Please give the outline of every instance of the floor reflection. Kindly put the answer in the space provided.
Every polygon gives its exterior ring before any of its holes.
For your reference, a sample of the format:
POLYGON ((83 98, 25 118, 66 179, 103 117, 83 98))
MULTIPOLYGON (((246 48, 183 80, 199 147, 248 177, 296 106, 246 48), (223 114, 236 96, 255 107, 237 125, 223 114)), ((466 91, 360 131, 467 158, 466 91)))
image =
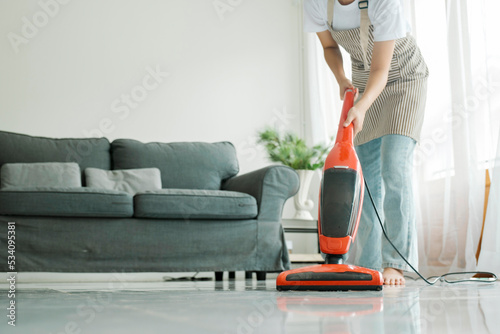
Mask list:
POLYGON ((383 310, 383 297, 361 298, 343 298, 313 297, 309 298, 299 297, 277 297, 277 303, 279 310, 304 315, 312 315, 322 317, 353 317, 367 315, 380 312, 383 310))
MULTIPOLYGON (((303 294, 297 296, 283 294, 277 298, 277 306, 280 311, 287 314, 285 329, 286 334, 303 333, 306 329, 316 333, 326 334, 335 333, 358 333, 365 332, 368 327, 371 333, 421 333, 420 327, 420 311, 418 290, 405 294, 404 298, 397 298, 384 302, 384 292, 330 292, 303 294), (329 294, 331 297, 324 296, 329 294)), ((386 289, 386 294, 393 295, 405 291, 401 289, 393 291, 386 289)))

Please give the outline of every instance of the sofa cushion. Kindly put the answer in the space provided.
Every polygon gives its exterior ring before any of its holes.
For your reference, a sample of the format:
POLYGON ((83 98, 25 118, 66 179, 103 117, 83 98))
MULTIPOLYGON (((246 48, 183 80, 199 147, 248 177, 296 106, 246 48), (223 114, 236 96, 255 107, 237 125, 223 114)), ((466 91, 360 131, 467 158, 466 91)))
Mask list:
POLYGON ((123 192, 108 190, 99 190, 87 188, 33 187, 29 188, 22 188, 0 189, 0 215, 47 216, 84 217, 131 217, 133 214, 133 200, 131 195, 123 192))
POLYGON ((111 169, 110 144, 106 138, 90 138, 72 139, 68 138, 60 139, 30 136, 22 134, 0 131, 0 166, 6 163, 23 163, 46 162, 76 162, 80 167, 81 171, 88 167, 107 169, 111 169))
POLYGON ((108 189, 126 192, 133 195, 140 192, 151 190, 161 189, 161 175, 159 169, 155 168, 130 169, 128 170, 105 170, 93 168, 87 168, 85 171, 85 178, 87 187, 91 188, 108 189))
POLYGON ((81 173, 78 164, 74 163, 57 163, 51 162, 49 163, 9 163, 2 165, 0 174, 1 176, 0 188, 4 189, 10 187, 81 187, 81 173))
POLYGON ((163 190, 151 191, 137 194, 134 198, 134 216, 144 218, 188 219, 248 219, 257 217, 257 204, 255 198, 247 194, 231 191, 209 190, 169 189, 161 189, 163 190))
POLYGON ((235 148, 230 142, 209 143, 193 142, 162 143, 154 142, 145 144, 135 140, 119 139, 111 142, 111 147, 113 163, 113 169, 147 168, 156 167, 161 171, 162 188, 191 189, 199 189, 220 190, 222 180, 229 178, 237 174, 239 170, 235 148))

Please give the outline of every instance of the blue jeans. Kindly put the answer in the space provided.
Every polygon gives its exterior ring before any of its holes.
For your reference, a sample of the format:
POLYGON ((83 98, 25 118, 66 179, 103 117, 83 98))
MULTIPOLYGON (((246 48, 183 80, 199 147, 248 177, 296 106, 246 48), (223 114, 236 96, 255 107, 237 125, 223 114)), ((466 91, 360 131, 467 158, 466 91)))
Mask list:
MULTIPOLYGON (((400 135, 386 135, 356 147, 357 154, 361 164, 364 177, 367 183, 389 238, 410 263, 416 268, 418 259, 415 220, 415 213, 412 184, 413 154, 416 143, 414 139, 400 135)), ((355 241, 356 255, 353 263, 357 265, 377 270, 389 267, 410 271, 409 267, 386 240, 383 234, 371 201, 365 189, 362 215, 355 241)))

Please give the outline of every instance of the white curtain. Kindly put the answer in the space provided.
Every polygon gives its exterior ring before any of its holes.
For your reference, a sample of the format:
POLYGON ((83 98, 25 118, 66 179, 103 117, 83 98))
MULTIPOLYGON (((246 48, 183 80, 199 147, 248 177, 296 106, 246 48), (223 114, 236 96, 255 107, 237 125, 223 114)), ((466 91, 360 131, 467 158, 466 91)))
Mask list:
MULTIPOLYGON (((306 51, 305 58, 307 89, 306 88, 307 120, 308 125, 306 136, 313 144, 325 144, 330 142, 331 137, 335 136, 337 129, 341 111, 341 102, 339 98, 339 87, 331 71, 325 61, 322 47, 318 39, 315 34, 306 34, 304 41, 306 51)), ((351 69, 349 56, 343 51, 346 74, 350 77, 351 69)))
POLYGON ((484 127, 477 129, 480 140, 480 159, 487 161, 486 168, 495 166, 491 174, 493 175, 490 188, 489 198, 478 265, 478 270, 491 271, 500 276, 500 151, 500 46, 496 29, 497 21, 496 13, 500 8, 498 1, 490 0, 480 2, 479 6, 473 6, 470 10, 470 15, 483 24, 474 27, 475 31, 472 48, 475 56, 473 61, 481 86, 482 107, 484 112, 484 127))
POLYGON ((498 64, 493 60, 500 55, 493 25, 495 21, 493 13, 500 8, 496 1, 451 0, 444 2, 420 0, 414 4, 418 40, 430 65, 431 73, 425 123, 416 159, 416 170, 418 190, 420 196, 419 237, 419 257, 422 271, 427 274, 440 274, 449 271, 475 270, 477 249, 482 227, 485 195, 485 170, 490 166, 493 159, 498 136, 500 110, 498 64))
POLYGON ((489 271, 496 273, 500 278, 500 195, 500 136, 497 146, 496 165, 493 171, 493 178, 490 188, 490 192, 483 235, 481 250, 478 263, 478 270, 489 271))
MULTIPOLYGON (((493 0, 449 0, 445 1, 425 0, 406 0, 405 9, 417 40, 430 69, 426 114, 421 140, 415 154, 415 181, 417 196, 417 217, 420 271, 426 275, 442 274, 449 271, 476 270, 476 253, 482 229, 485 191, 485 170, 494 164, 500 123, 500 49, 496 32, 496 14, 500 8, 500 2, 493 0)), ((319 141, 335 133, 340 111, 340 105, 336 83, 324 60, 318 41, 312 33, 307 44, 308 84, 312 140, 319 141)), ((499 188, 500 175, 493 175, 490 205, 484 233, 489 232, 482 245, 485 254, 499 263, 500 233, 498 206, 500 198, 499 188)), ((481 266, 482 270, 499 270, 489 266, 481 266)))

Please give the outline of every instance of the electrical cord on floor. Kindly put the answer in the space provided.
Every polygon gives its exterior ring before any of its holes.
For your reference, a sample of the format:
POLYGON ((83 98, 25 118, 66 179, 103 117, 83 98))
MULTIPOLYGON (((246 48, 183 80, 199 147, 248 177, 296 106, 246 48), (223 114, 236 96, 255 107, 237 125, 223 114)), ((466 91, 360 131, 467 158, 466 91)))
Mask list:
POLYGON ((469 282, 475 282, 492 283, 497 281, 497 277, 494 273, 488 272, 479 271, 467 272, 452 272, 439 276, 432 276, 427 278, 427 279, 422 276, 409 262, 401 253, 397 248, 392 242, 388 236, 384 227, 381 219, 370 191, 366 180, 364 180, 365 186, 370 199, 374 209, 383 233, 385 237, 390 244, 399 255, 418 276, 425 281, 428 285, 433 285, 437 282, 440 281, 452 284, 452 283, 469 282), (465 279, 449 281, 446 277, 453 275, 462 275, 467 274, 486 275, 492 277, 474 277, 465 279), (428 280, 434 278, 433 282, 428 280))
POLYGON ((196 272, 193 276, 180 277, 176 277, 164 276, 163 279, 165 281, 169 281, 167 282, 174 281, 208 281, 213 279, 210 277, 196 277, 199 273, 200 272, 196 272))

